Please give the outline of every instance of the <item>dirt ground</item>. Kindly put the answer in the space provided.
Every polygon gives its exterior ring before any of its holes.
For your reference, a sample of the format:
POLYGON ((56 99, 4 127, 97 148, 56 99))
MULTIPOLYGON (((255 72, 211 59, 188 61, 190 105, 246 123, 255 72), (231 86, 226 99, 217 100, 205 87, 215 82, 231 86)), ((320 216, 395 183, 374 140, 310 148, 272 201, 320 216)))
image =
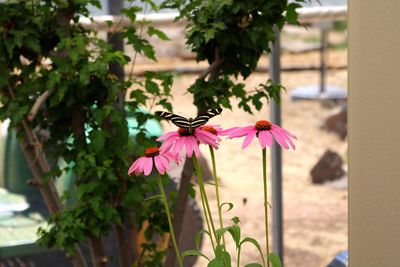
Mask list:
MULTIPOLYGON (((327 116, 333 112, 332 107, 323 106, 320 101, 291 101, 290 96, 291 91, 298 86, 319 84, 319 73, 315 71, 303 71, 299 72, 284 72, 281 77, 283 85, 288 89, 282 96, 282 126, 297 135, 296 150, 283 151, 283 182, 285 267, 318 267, 326 266, 338 252, 347 249, 347 192, 346 179, 342 180, 340 187, 333 184, 312 185, 309 172, 328 147, 339 153, 347 165, 347 143, 341 140, 335 135, 321 130, 320 125, 327 116)), ((217 154, 217 166, 221 182, 221 202, 231 202, 235 205, 232 211, 223 213, 226 226, 233 216, 239 216, 243 236, 255 237, 264 248, 264 235, 261 151, 255 140, 245 151, 240 148, 244 139, 223 140, 217 154), (245 197, 247 203, 242 202, 245 197)), ((236 108, 232 110, 224 110, 220 116, 212 119, 212 123, 219 124, 225 128, 250 125, 259 120, 269 118, 269 107, 265 106, 260 112, 250 115, 236 108)), ((176 76, 173 88, 173 106, 176 113, 192 117, 196 111, 190 94, 185 94, 185 88, 195 80, 195 75, 176 76)), ((299 55, 282 55, 282 65, 317 64, 319 59, 317 51, 299 55)), ((329 70, 327 80, 328 84, 347 88, 347 70, 329 70)), ((241 266, 259 260, 259 255, 254 247, 249 246, 244 248, 241 257, 241 266)), ((346 64, 346 49, 330 52, 329 59, 331 65, 346 64)), ((267 73, 256 73, 246 80, 246 86, 250 89, 269 78, 267 73)), ((207 189, 214 212, 214 218, 217 219, 215 191, 209 185, 207 189)), ((231 240, 227 238, 233 261, 236 262, 236 253, 231 240)), ((210 243, 204 243, 203 250, 206 255, 213 255, 210 243)), ((207 261, 200 258, 195 267, 206 267, 207 261)), ((175 129, 172 124, 164 123, 166 131, 175 129)), ((208 148, 204 146, 202 153, 209 160, 208 148)), ((262 59, 261 64, 267 64, 267 59, 262 59)))

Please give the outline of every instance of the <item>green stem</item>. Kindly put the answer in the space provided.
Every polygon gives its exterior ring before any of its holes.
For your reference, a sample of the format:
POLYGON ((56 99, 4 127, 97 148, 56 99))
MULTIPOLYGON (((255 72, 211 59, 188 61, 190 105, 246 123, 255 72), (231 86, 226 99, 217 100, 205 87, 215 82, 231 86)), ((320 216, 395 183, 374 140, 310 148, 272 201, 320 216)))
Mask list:
MULTIPOLYGON (((209 148, 212 162, 213 174, 215 186, 217 201, 217 205, 218 209, 219 221, 220 227, 222 230, 223 226, 222 216, 220 199, 219 191, 219 187, 217 174, 216 169, 216 164, 213 146, 209 145, 209 148)), ((224 235, 222 237, 224 249, 226 247, 224 235)))
POLYGON ((241 244, 238 249, 237 263, 237 267, 240 267, 240 260, 241 248, 241 244))
POLYGON ((193 156, 194 165, 195 167, 197 176, 200 190, 202 198, 204 198, 204 202, 206 207, 205 214, 209 213, 208 214, 208 215, 212 230, 212 234, 213 234, 216 241, 217 245, 219 245, 219 241, 217 237, 215 228, 208 200, 204 185, 201 168, 198 161, 197 157, 194 154, 193 156))
POLYGON ((268 218, 268 204, 267 185, 267 175, 266 156, 266 148, 262 149, 263 172, 263 182, 264 196, 264 200, 265 220, 265 236, 266 242, 267 262, 267 267, 271 266, 270 265, 269 258, 268 260, 269 252, 269 245, 268 218))
POLYGON ((160 190, 167 215, 171 236, 174 248, 177 256, 178 262, 180 267, 183 267, 183 264, 181 255, 176 241, 175 236, 174 230, 171 218, 171 216, 167 199, 162 181, 161 176, 160 174, 157 175, 157 179, 158 185, 160 190))
POLYGON ((206 211, 206 207, 204 199, 203 192, 204 191, 200 190, 200 193, 202 205, 204 213, 204 214, 206 221, 207 227, 209 234, 209 238, 210 236, 211 244, 214 252, 214 254, 216 250, 215 247, 214 241, 213 239, 213 235, 211 230, 212 230, 210 225, 210 221, 208 215, 206 211))

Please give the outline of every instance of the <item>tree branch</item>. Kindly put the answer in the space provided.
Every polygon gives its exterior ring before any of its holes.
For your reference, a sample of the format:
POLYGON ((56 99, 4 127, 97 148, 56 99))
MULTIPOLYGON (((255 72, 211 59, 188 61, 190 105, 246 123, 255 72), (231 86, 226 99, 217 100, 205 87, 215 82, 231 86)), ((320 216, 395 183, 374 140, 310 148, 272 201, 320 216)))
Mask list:
POLYGON ((210 65, 209 66, 206 70, 199 75, 199 79, 204 79, 209 75, 211 75, 217 72, 216 70, 218 70, 220 66, 223 62, 223 60, 221 59, 217 59, 210 65))
POLYGON ((48 90, 38 97, 27 116, 27 120, 32 122, 41 107, 45 102, 51 95, 54 91, 55 90, 48 90))

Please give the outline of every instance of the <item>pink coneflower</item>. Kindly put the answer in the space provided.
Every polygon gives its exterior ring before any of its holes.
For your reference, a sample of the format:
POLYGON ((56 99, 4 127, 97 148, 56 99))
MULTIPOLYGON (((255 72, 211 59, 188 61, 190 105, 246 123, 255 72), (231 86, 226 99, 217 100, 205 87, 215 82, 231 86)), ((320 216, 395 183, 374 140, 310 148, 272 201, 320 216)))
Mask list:
POLYGON ((161 149, 157 147, 152 147, 145 150, 145 156, 138 158, 131 166, 128 171, 128 175, 131 175, 133 173, 137 176, 143 172, 145 176, 148 176, 151 172, 153 168, 153 162, 159 174, 164 175, 165 171, 170 169, 170 161, 172 160, 177 161, 177 157, 174 153, 161 149))
POLYGON ((169 132, 158 138, 157 141, 164 141, 163 145, 161 146, 163 150, 170 151, 174 153, 179 154, 185 147, 187 155, 190 159, 194 153, 198 158, 200 155, 199 144, 207 144, 217 149, 220 138, 217 136, 211 133, 198 128, 191 133, 190 133, 189 129, 183 128, 179 128, 178 131, 169 132))
POLYGON ((227 135, 226 130, 223 130, 219 125, 215 125, 207 124, 208 125, 200 126, 199 129, 208 132, 217 136, 220 136, 227 135))
POLYGON ((229 139, 242 137, 246 136, 242 146, 243 149, 247 147, 255 137, 258 137, 260 145, 263 149, 267 146, 271 147, 273 142, 273 137, 280 146, 286 149, 290 148, 295 149, 295 146, 292 140, 297 138, 288 131, 282 128, 277 125, 265 120, 259 120, 255 125, 243 127, 238 127, 232 128, 227 130, 229 139))

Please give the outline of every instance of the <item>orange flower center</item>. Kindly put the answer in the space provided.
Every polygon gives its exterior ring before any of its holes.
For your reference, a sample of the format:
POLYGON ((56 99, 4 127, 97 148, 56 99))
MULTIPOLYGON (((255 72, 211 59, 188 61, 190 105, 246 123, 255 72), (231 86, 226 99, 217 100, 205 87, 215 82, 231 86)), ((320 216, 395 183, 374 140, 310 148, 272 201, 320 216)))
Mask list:
POLYGON ((206 131, 215 135, 217 135, 217 131, 214 127, 210 126, 204 126, 200 129, 206 131))
POLYGON ((272 126, 272 125, 269 121, 265 120, 259 120, 261 121, 257 121, 255 126, 257 130, 261 131, 266 130, 270 130, 272 126))
POLYGON ((180 135, 181 136, 191 136, 192 134, 189 130, 188 128, 180 128, 179 127, 178 132, 180 135))
POLYGON ((160 152, 158 147, 150 147, 152 148, 147 148, 145 151, 145 156, 148 157, 154 157, 158 155, 159 155, 160 152))

